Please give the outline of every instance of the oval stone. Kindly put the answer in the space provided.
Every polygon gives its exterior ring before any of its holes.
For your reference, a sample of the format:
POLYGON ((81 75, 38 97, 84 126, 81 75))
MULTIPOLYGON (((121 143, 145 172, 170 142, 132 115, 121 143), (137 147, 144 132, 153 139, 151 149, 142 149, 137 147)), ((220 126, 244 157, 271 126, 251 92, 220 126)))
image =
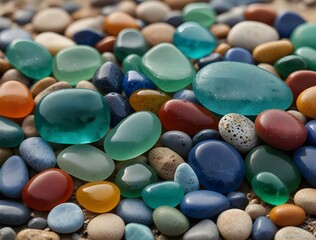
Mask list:
POLYGON ((203 239, 214 240, 218 240, 219 238, 219 233, 216 225, 213 221, 209 219, 206 219, 199 222, 189 229, 183 236, 183 240, 199 240, 203 239))
POLYGON ((307 130, 307 139, 308 145, 316 146, 316 119, 312 119, 314 120, 308 121, 305 125, 305 126, 307 130))
POLYGON ((314 159, 316 152, 316 147, 312 146, 303 146, 295 151, 293 155, 294 162, 297 167, 302 175, 308 183, 314 187, 316 187, 316 163, 314 159))
POLYGON ((154 240, 154 236, 150 228, 144 225, 135 223, 130 223, 125 226, 125 233, 124 231, 125 239, 128 240, 154 240))
POLYGON ((198 178, 194 171, 189 164, 185 163, 181 163, 176 169, 174 176, 174 182, 176 182, 180 184, 184 189, 185 193, 191 192, 194 191, 199 190, 200 187, 198 178))
POLYGON ((287 227, 284 227, 279 230, 275 235, 275 240, 282 240, 286 239, 297 240, 305 239, 303 240, 314 240, 316 239, 314 235, 308 231, 300 227, 296 227, 291 226, 287 227))
POLYGON ((92 146, 88 145, 74 145, 66 148, 58 154, 57 159, 57 163, 59 167, 73 176, 87 182, 100 181, 106 179, 113 173, 115 166, 114 161, 106 154, 100 150, 92 146))
POLYGON ((37 106, 35 114, 35 124, 36 128, 42 137, 51 142, 67 144, 81 144, 94 142, 100 140, 105 135, 109 128, 110 120, 110 113, 108 105, 103 96, 95 91, 87 89, 63 89, 51 93, 45 96, 37 106))
POLYGON ((273 240, 275 235, 277 231, 277 228, 273 222, 267 217, 263 216, 259 216, 254 222, 251 236, 253 240, 273 240))
POLYGON ((31 229, 36 229, 43 230, 48 227, 47 220, 45 218, 41 217, 35 217, 31 219, 28 223, 27 227, 31 229))
POLYGON ((181 131, 175 131, 168 131, 163 134, 162 133, 161 140, 163 147, 167 147, 176 152, 183 158, 186 159, 193 145, 191 137, 185 133, 181 131))
POLYGON ((10 148, 19 146, 19 144, 23 141, 24 137, 24 133, 22 129, 18 124, 11 120, 5 117, 0 116, 0 133, 1 131, 0 140, 0 147, 10 148))
POLYGON ((269 216, 272 222, 281 227, 292 226, 298 226, 304 222, 306 217, 304 210, 300 207, 293 204, 283 204, 275 207, 270 211, 269 216))
POLYGON ((302 208, 307 213, 305 214, 314 215, 316 214, 316 189, 314 188, 302 188, 304 189, 300 189, 294 196, 294 204, 302 208))
POLYGON ((272 74, 256 66, 248 64, 235 62, 217 62, 204 67, 198 73, 195 80, 193 82, 193 89, 197 98, 203 106, 216 113, 224 115, 232 112, 244 115, 257 115, 264 110, 273 108, 285 110, 291 105, 293 98, 292 92, 289 88, 283 81, 272 74), (252 77, 256 75, 256 79, 252 77), (228 85, 229 87, 229 91, 227 91, 228 85))
POLYGON ((194 146, 190 152, 188 159, 188 162, 195 172, 198 177, 201 184, 209 190, 215 191, 221 193, 226 193, 231 192, 237 189, 240 185, 243 179, 245 173, 245 169, 244 162, 241 156, 237 150, 229 144, 222 141, 214 140, 208 140, 200 143, 194 146))
POLYGON ((316 118, 316 86, 314 86, 309 88, 308 88, 301 92, 296 101, 296 105, 299 112, 300 112, 307 117, 312 118, 316 118))
MULTIPOLYGON (((280 35, 280 38, 290 38, 292 32, 298 27, 306 22, 304 18, 299 13, 299 12, 290 11, 286 11, 286 10, 279 13, 278 14, 274 22, 274 26, 280 35)), ((292 37, 291 40, 292 42, 292 37)))
POLYGON ((304 23, 295 28, 290 37, 290 39, 296 49, 300 48, 301 47, 310 47, 314 49, 316 49, 316 44, 314 40, 316 36, 316 24, 314 23, 304 23))
POLYGON ((0 224, 9 225, 14 226, 23 224, 27 222, 30 218, 31 211, 23 204, 15 201, 7 200, 0 200, 0 224))
POLYGON ((112 158, 119 161, 126 160, 136 157, 140 155, 150 149, 158 140, 160 136, 161 130, 161 125, 159 120, 157 116, 151 112, 141 111, 128 116, 123 120, 114 128, 107 135, 104 141, 104 148, 106 153, 112 158))
POLYGON ((316 71, 316 49, 310 47, 306 47, 304 46, 295 50, 294 54, 299 56, 305 61, 307 65, 307 69, 311 70, 316 71))
MULTIPOLYGON (((274 69, 282 79, 286 79, 291 73, 300 72, 298 71, 303 70, 307 69, 307 64, 303 58, 299 56, 293 55, 287 55, 277 60, 273 65, 274 69)), ((295 100, 297 96, 295 96, 293 91, 289 84, 289 86, 293 93, 295 100)))
POLYGON ((265 23, 269 25, 273 25, 275 19, 277 15, 277 11, 271 6, 269 6, 265 4, 259 4, 251 4, 248 6, 246 8, 244 12, 245 19, 248 20, 261 22, 265 23))

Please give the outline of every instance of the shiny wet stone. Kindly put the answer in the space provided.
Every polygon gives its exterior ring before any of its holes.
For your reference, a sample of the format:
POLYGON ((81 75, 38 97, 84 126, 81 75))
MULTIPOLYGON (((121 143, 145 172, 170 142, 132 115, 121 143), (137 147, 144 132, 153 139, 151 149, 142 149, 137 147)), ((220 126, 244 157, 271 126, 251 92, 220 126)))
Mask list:
POLYGON ((5 117, 0 116, 0 133, 1 131, 0 140, 0 147, 4 147, 8 148, 20 146, 18 145, 23 141, 24 137, 24 133, 22 129, 18 124, 11 120, 5 117))
POLYGON ((24 204, 9 200, 0 200, 0 224, 9 225, 14 226, 23 224, 29 220, 31 212, 24 204))

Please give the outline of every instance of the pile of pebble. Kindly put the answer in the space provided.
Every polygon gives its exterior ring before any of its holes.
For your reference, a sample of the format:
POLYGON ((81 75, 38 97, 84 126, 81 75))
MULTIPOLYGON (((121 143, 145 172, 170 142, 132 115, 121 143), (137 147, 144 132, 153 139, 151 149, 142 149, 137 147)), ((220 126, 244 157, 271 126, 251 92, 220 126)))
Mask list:
POLYGON ((71 1, 44 7, 26 4, 13 11, 4 12, 0 20, 0 225, 0 239, 62 239, 129 240, 174 239, 195 240, 294 239, 315 240, 311 218, 316 212, 316 23, 309 23, 297 12, 275 10, 264 0, 213 0, 209 2, 189 0, 137 1, 91 0, 87 7, 71 1))

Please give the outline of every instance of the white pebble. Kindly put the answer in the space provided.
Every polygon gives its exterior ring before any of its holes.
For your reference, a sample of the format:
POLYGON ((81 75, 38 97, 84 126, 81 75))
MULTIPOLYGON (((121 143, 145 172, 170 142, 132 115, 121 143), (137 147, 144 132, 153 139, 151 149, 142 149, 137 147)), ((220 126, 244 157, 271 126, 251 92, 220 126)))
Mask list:
POLYGON ((316 238, 309 232, 303 229, 302 228, 289 226, 290 227, 285 227, 280 229, 276 234, 274 238, 274 240, 316 240, 316 238))
POLYGON ((312 188, 305 188, 300 190, 295 194, 294 199, 295 204, 303 208, 306 213, 307 214, 316 215, 316 189, 312 188))

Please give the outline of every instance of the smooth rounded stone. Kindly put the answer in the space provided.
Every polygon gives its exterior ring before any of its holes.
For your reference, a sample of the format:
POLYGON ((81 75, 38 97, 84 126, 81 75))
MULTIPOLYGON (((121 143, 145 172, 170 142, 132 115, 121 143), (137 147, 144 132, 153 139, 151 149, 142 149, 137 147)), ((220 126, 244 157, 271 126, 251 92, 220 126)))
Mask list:
POLYGON ((130 223, 125 226, 124 239, 127 240, 154 240, 154 236, 150 228, 144 225, 136 223, 130 223))
POLYGON ((106 136, 104 142, 104 150, 109 156, 115 160, 124 161, 140 155, 149 150, 158 140, 160 136, 161 132, 161 125, 159 120, 157 116, 150 112, 143 111, 141 112, 137 112, 130 115, 123 120, 110 131, 106 136))
POLYGON ((277 228, 273 222, 267 217, 263 216, 260 216, 254 221, 251 236, 253 240, 273 240, 276 233, 278 229, 277 228))
POLYGON ((127 0, 128 1, 124 1, 118 2, 117 6, 117 10, 120 11, 125 12, 133 16, 135 15, 135 12, 137 5, 135 2, 127 0))
POLYGON ((181 90, 180 90, 174 93, 172 96, 173 99, 178 99, 183 100, 194 103, 200 105, 199 101, 197 100, 193 91, 189 89, 183 89, 181 90))
POLYGON ((205 57, 201 58, 197 61, 197 65, 199 69, 201 69, 209 64, 216 62, 223 61, 224 59, 222 55, 218 53, 211 53, 211 54, 205 57))
POLYGON ((184 188, 184 192, 186 193, 194 191, 199 190, 200 187, 198 178, 193 170, 190 165, 186 163, 181 163, 176 169, 174 176, 174 182, 178 183, 179 184, 184 188))
POLYGON ((0 73, 2 74, 6 72, 7 71, 12 68, 12 66, 7 58, 3 59, 2 57, 0 60, 0 73))
POLYGON ((115 44, 116 38, 115 36, 107 36, 105 37, 101 40, 97 42, 94 46, 100 53, 109 52, 113 52, 114 42, 115 44))
POLYGON ((57 80, 51 77, 46 77, 36 82, 32 85, 30 90, 31 90, 32 95, 34 98, 43 91, 47 88, 56 83, 57 83, 57 80))
POLYGON ((193 89, 197 98, 204 107, 218 114, 224 115, 232 112, 243 115, 257 115, 267 109, 287 109, 291 104, 293 99, 293 95, 290 89, 283 81, 272 74, 256 66, 248 64, 235 62, 217 62, 204 67, 198 73, 195 80, 193 82, 193 89), (230 86, 230 91, 227 91, 227 86, 230 86), (230 68, 230 72, 226 70, 230 68), (254 80, 253 76, 257 76, 254 80))
MULTIPOLYGON (((164 22, 171 25, 176 28, 177 27, 181 25, 184 22, 183 18, 182 11, 178 10, 172 10, 166 14, 164 18, 164 22)), ((165 2, 169 3, 167 2, 169 1, 179 2, 181 1, 173 0, 166 0, 165 2)), ((186 0, 189 1, 193 1, 191 0, 186 0)), ((174 9, 173 7, 172 9, 174 9)))
POLYGON ((154 223, 158 229, 161 233, 167 236, 178 236, 186 232, 190 227, 190 225, 189 221, 178 209, 167 206, 162 206, 158 208, 153 212, 153 219, 154 223))
POLYGON ((191 83, 195 76, 195 71, 191 62, 186 58, 184 54, 173 45, 169 43, 161 43, 148 50, 142 58, 141 69, 144 74, 159 87, 162 91, 169 92, 174 92, 184 88, 191 83))
POLYGON ((315 120, 308 121, 305 125, 305 126, 307 130, 307 141, 309 145, 316 146, 316 120, 314 119, 315 120))
POLYGON ((269 214, 269 217, 273 223, 274 223, 278 226, 282 227, 291 226, 298 226, 300 225, 305 221, 306 215, 303 209, 297 205, 291 204, 285 203, 287 204, 282 204, 272 208, 269 214))
MULTIPOLYGON (((296 118, 302 123, 305 124, 307 122, 307 118, 301 113, 299 111, 293 110, 288 110, 287 112, 296 118)), ((308 135, 308 132, 307 133, 308 135)))
POLYGON ((117 64, 110 62, 106 62, 100 66, 95 72, 93 76, 92 82, 99 91, 103 94, 114 92, 120 93, 122 90, 123 73, 122 72, 117 64))
POLYGON ((158 23, 153 23, 148 25, 143 28, 142 28, 141 32, 144 38, 150 47, 152 47, 161 43, 166 43, 164 42, 172 43, 175 30, 175 27, 170 24, 161 22, 156 22, 158 23))
POLYGON ((192 139, 193 145, 196 145, 201 142, 207 140, 222 140, 222 138, 220 134, 217 130, 211 129, 203 129, 195 134, 192 139))
MULTIPOLYGON (((302 57, 294 55, 289 55, 279 59, 274 63, 274 67, 277 72, 282 79, 287 79, 288 76, 292 73, 296 72, 300 70, 305 70, 307 69, 307 65, 305 61, 302 57)), ((293 94, 294 96, 294 91, 293 94)))
POLYGON ((47 228, 48 224, 46 219, 42 217, 36 217, 32 219, 28 222, 28 228, 32 229, 36 229, 43 230, 46 228, 47 228))
POLYGON ((182 239, 185 240, 206 240, 204 239, 213 240, 218 240, 219 238, 219 233, 216 225, 212 220, 206 219, 199 222, 192 227, 184 234, 182 239))
POLYGON ((244 13, 245 9, 245 6, 235 6, 228 11, 217 15, 216 20, 216 22, 222 24, 226 24, 231 27, 232 27, 238 23, 245 21, 244 13))
POLYGON ((103 29, 108 33, 111 35, 117 36, 122 30, 126 28, 139 29, 139 26, 136 19, 128 14, 123 12, 118 11, 114 11, 106 16, 103 23, 103 29))
POLYGON ((212 52, 215 48, 217 44, 217 41, 213 34, 198 23, 194 22, 185 22, 176 28, 173 37, 173 42, 176 47, 186 56, 193 59, 198 59, 204 57, 212 52))
POLYGON ((263 172, 267 172, 272 174, 276 176, 288 189, 290 193, 296 190, 300 183, 301 178, 300 173, 298 169, 291 158, 284 152, 267 145, 262 145, 253 149, 247 154, 245 159, 246 173, 247 178, 250 183, 254 176, 263 172))
POLYGON ((83 212, 79 206, 73 203, 67 202, 69 203, 63 203, 56 206, 50 211, 47 218, 47 222, 50 229, 58 233, 60 233, 64 234, 76 232, 78 230, 83 226, 84 222, 84 216, 83 212))
POLYGON ((251 120, 246 117, 242 115, 233 113, 230 113, 223 116, 220 120, 218 125, 220 134, 223 139, 228 143, 235 147, 239 152, 243 153, 247 153, 253 148, 257 146, 259 142, 259 139, 256 133, 254 124, 251 120))
POLYGON ((76 86, 76 88, 81 88, 93 90, 98 92, 98 90, 94 85, 94 84, 89 81, 85 80, 78 82, 76 86))
POLYGON ((57 82, 48 87, 43 90, 34 98, 34 102, 36 106, 38 106, 40 101, 47 95, 50 93, 54 92, 58 90, 65 89, 69 89, 73 87, 67 82, 63 81, 60 82, 57 82))
POLYGON ((225 42, 221 43, 219 43, 217 47, 214 49, 213 53, 215 53, 219 54, 223 57, 225 54, 232 46, 225 42))
POLYGON ((16 11, 15 12, 13 16, 14 22, 20 25, 24 25, 29 23, 33 20, 32 19, 36 12, 34 10, 30 9, 20 9, 16 11))
POLYGON ((291 35, 294 30, 298 27, 306 22, 304 18, 299 13, 292 11, 284 11, 282 12, 277 14, 277 15, 274 22, 274 26, 275 28, 278 32, 280 36, 280 38, 290 38, 291 35))
POLYGON ((112 52, 105 52, 103 53, 102 54, 102 58, 104 63, 109 62, 111 62, 115 64, 118 64, 117 60, 115 56, 112 52))
POLYGON ((143 200, 135 198, 136 199, 128 199, 128 198, 121 201, 120 201, 116 208, 116 212, 115 212, 118 216, 122 218, 125 223, 125 224, 134 223, 142 224, 148 226, 152 225, 153 223, 152 215, 153 211, 143 200))
MULTIPOLYGON (((131 94, 137 90, 144 89, 150 89, 155 90, 156 88, 155 84, 152 82, 144 75, 138 71, 132 70, 128 70, 130 71, 126 71, 122 84, 122 89, 125 94, 128 98, 132 95, 131 94)), ((132 56, 134 55, 130 55, 127 58, 132 56)), ((135 55, 134 56, 138 56, 139 55, 135 55)))
POLYGON ((52 69, 53 67, 53 73, 56 79, 60 81, 66 81, 72 85, 76 85, 79 81, 84 80, 91 80, 96 70, 100 67, 102 63, 102 59, 100 53, 95 49, 89 46, 81 46, 76 46, 68 47, 63 49, 57 53, 54 59, 52 69))
POLYGON ((77 44, 71 39, 60 34, 53 32, 46 32, 45 30, 45 32, 38 34, 34 39, 34 41, 42 45, 43 46, 54 56, 61 50, 65 48, 71 47, 77 44))
POLYGON ((284 227, 277 231, 277 232, 275 235, 274 240, 281 240, 285 239, 296 240, 302 240, 300 239, 309 240, 314 240, 316 239, 314 235, 307 231, 299 227, 295 227, 289 226, 291 227, 284 227))
POLYGON ((22 158, 16 155, 10 157, 5 161, 0 170, 0 192, 5 196, 11 198, 17 198, 21 197, 22 193, 22 191, 27 182, 28 182, 29 178, 28 170, 26 165, 22 158))
POLYGON ((175 131, 168 131, 164 133, 161 137, 162 145, 165 147, 167 147, 172 150, 179 154, 183 159, 186 159, 193 145, 192 140, 189 135, 183 132, 174 130, 175 131))
POLYGON ((230 203, 228 199, 223 195, 219 193, 213 191, 205 190, 196 190, 198 191, 193 191, 186 194, 182 200, 180 205, 180 209, 182 213, 191 218, 198 219, 213 219, 215 218, 224 211, 230 208, 230 203))
POLYGON ((155 209, 159 208, 161 206, 166 206, 175 207, 180 203, 184 196, 184 188, 179 184, 175 182, 171 181, 166 181, 162 182, 154 183, 148 185, 143 189, 141 194, 142 198, 147 205, 152 208, 155 209))
POLYGON ((282 110, 270 109, 262 112, 258 115, 255 121, 255 130, 259 138, 271 146, 279 149, 288 151, 297 149, 304 144, 307 137, 307 131, 304 125, 298 119, 294 117, 290 114, 282 110), (281 125, 278 123, 282 122, 281 125))
POLYGON ((50 75, 52 71, 52 57, 49 51, 43 46, 31 40, 21 39, 16 39, 9 44, 6 50, 6 55, 11 64, 25 75, 30 78, 36 79, 37 80, 41 79, 50 75))
POLYGON ((65 30, 64 35, 69 38, 72 39, 73 35, 78 31, 80 31, 84 29, 91 28, 102 31, 102 23, 104 19, 103 17, 87 17, 89 18, 80 19, 75 21, 68 25, 68 26, 65 30))
POLYGON ((257 66, 273 74, 277 77, 279 77, 279 76, 273 65, 265 63, 259 63, 257 66))
POLYGON ((164 129, 171 131, 172 130, 176 130, 181 131, 189 135, 193 135, 200 131, 204 129, 213 129, 217 130, 218 124, 217 117, 213 113, 202 106, 185 100, 177 99, 171 99, 163 104, 160 109, 159 114, 159 118, 161 122, 164 129))
POLYGON ((248 214, 246 212, 239 209, 230 209, 223 212, 218 216, 217 221, 217 226, 220 233, 222 237, 228 240, 246 240, 250 236, 252 229, 252 220, 248 214))
POLYGON ((227 194, 227 197, 230 203, 230 208, 237 208, 243 210, 245 209, 249 202, 246 194, 242 192, 231 192, 227 194))
POLYGON ((216 140, 208 140, 200 143, 194 146, 190 152, 188 159, 188 162, 195 172, 198 177, 200 182, 206 189, 214 191, 221 193, 226 193, 231 192, 237 189, 241 184, 245 173, 245 169, 244 162, 241 156, 237 150, 229 144, 222 141, 216 140), (222 161, 218 161, 219 158, 222 161))
POLYGON ((140 73, 141 71, 141 64, 142 58, 139 56, 135 54, 130 54, 132 55, 129 55, 123 60, 122 65, 124 72, 127 73, 127 72, 132 70, 136 71, 140 73))
POLYGON ((20 28, 9 28, 11 29, 6 29, 0 32, 0 49, 5 52, 7 47, 13 40, 18 39, 31 40, 32 38, 31 34, 25 30, 24 30, 20 28))
POLYGON ((222 39, 226 38, 231 28, 230 26, 224 23, 215 23, 217 24, 213 24, 210 28, 211 33, 218 39, 222 39))
POLYGON ((67 172, 71 175, 75 177, 88 182, 99 181, 106 179, 113 173, 115 166, 114 161, 107 155, 105 153, 94 147, 89 145, 73 145, 66 148, 58 154, 57 159, 57 163, 60 168, 67 172))
POLYGON ((5 240, 15 240, 16 238, 16 234, 14 230, 10 227, 4 227, 0 229, 0 239, 5 240))
POLYGON ((273 25, 276 17, 277 17, 277 13, 276 9, 272 7, 265 4, 262 4, 258 3, 256 4, 252 4, 245 8, 244 15, 246 20, 256 21, 268 24, 269 25, 273 25))
POLYGON ((316 189, 312 188, 302 188, 304 189, 300 189, 294 196, 294 204, 300 207, 304 210, 306 214, 313 215, 315 215, 316 213, 316 205, 315 203, 316 189))
POLYGON ((267 215, 268 212, 267 209, 262 206, 258 204, 249 204, 245 209, 244 211, 249 214, 250 217, 254 220, 256 220, 258 217, 267 215))
POLYGON ((121 240, 124 234, 125 225, 122 219, 118 216, 114 214, 110 213, 106 213, 97 216, 90 221, 87 226, 87 232, 90 238, 94 239, 95 240, 121 240))
POLYGON ((264 23, 253 21, 244 21, 235 25, 231 30, 228 35, 227 40, 230 45, 236 47, 241 47, 246 49, 252 52, 253 49, 259 45, 266 42, 275 41, 279 40, 279 36, 276 30, 270 26, 264 23))
POLYGON ((100 31, 93 29, 84 29, 86 30, 77 31, 73 36, 73 40, 79 45, 85 45, 94 46, 94 45, 105 37, 104 33, 100 31))
POLYGON ((254 64, 255 62, 253 57, 249 51, 243 48, 238 47, 235 47, 231 48, 225 53, 223 61, 229 61, 242 62, 250 64, 254 64))
POLYGON ((0 147, 10 148, 19 146, 21 142, 22 142, 24 138, 24 134, 22 128, 17 124, 13 121, 5 117, 0 116, 0 133, 1 131, 0 140, 0 147))
POLYGON ((170 7, 166 3, 158 1, 145 1, 141 3, 136 7, 136 16, 141 19, 148 23, 162 22, 166 14, 171 11, 170 7))
POLYGON ((300 112, 307 117, 311 118, 315 118, 316 116, 315 112, 316 106, 315 107, 316 91, 316 86, 315 86, 308 88, 301 92, 296 101, 296 105, 299 112, 300 112))
POLYGON ((10 28, 10 27, 12 23, 12 22, 9 18, 5 17, 0 17, 0 31, 2 31, 10 28))
POLYGON ((6 160, 13 155, 13 151, 9 148, 6 148, 0 147, 0 168, 6 160))
POLYGON ((19 148, 19 152, 24 161, 33 169, 38 172, 40 172, 47 169, 55 167, 56 163, 56 158, 52 148, 46 140, 40 137, 31 137, 26 139, 20 144, 19 148))
POLYGON ((293 155, 293 159, 295 164, 304 178, 311 186, 316 187, 316 183, 315 178, 316 180, 315 173, 316 166, 313 156, 315 155, 316 151, 316 147, 312 146, 302 146, 295 151, 293 155))
POLYGON ((211 6, 207 3, 197 3, 193 2, 188 4, 184 7, 182 12, 183 14, 183 18, 185 22, 195 22, 199 23, 202 27, 208 28, 213 24, 215 23, 216 19, 216 14, 211 6))
POLYGON ((115 177, 114 183, 119 187, 121 196, 129 198, 133 198, 141 196, 143 188, 148 185, 154 183, 158 181, 156 172, 154 168, 149 165, 145 163, 141 164, 142 163, 128 163, 121 168, 120 168, 115 177))
POLYGON ((35 240, 39 239, 46 240, 60 240, 60 238, 56 233, 49 231, 45 230, 27 229, 23 229, 25 230, 21 230, 17 235, 17 236, 16 240, 35 240))
POLYGON ((185 162, 183 158, 175 152, 172 150, 166 147, 156 147, 151 150, 148 155, 148 161, 151 166, 156 170, 158 176, 161 178, 165 180, 173 180, 177 167, 181 164, 185 162))
POLYGON ((315 55, 316 51, 316 47, 314 48, 308 47, 304 47, 304 46, 295 50, 294 54, 299 56, 303 58, 307 65, 307 69, 310 70, 316 71, 316 65, 315 63, 316 59, 315 55))
POLYGON ((309 47, 315 49, 316 49, 316 44, 313 40, 315 37, 316 31, 315 33, 316 28, 316 24, 314 23, 305 23, 301 24, 295 28, 290 37, 290 39, 296 50, 297 49, 301 47, 309 47))
POLYGON ((23 224, 27 222, 30 218, 31 211, 23 204, 15 201, 9 200, 0 200, 0 224, 8 225, 11 226, 15 226, 23 224))
POLYGON ((12 68, 3 73, 2 78, 1 76, 0 82, 1 84, 5 82, 10 81, 13 79, 24 84, 28 87, 32 86, 31 85, 31 80, 23 75, 21 72, 14 68, 12 68))

